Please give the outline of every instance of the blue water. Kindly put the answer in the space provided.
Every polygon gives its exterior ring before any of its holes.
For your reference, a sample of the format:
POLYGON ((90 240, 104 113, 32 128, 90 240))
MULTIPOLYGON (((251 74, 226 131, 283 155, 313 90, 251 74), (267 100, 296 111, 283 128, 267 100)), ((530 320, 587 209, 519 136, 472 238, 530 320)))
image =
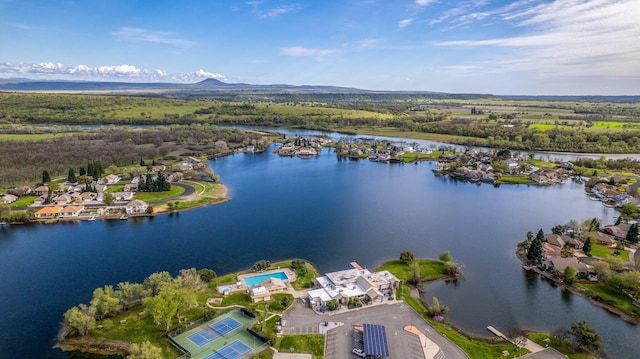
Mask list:
POLYGON ((288 276, 282 271, 278 271, 278 272, 267 273, 265 274, 246 277, 243 280, 245 284, 249 287, 252 287, 259 284, 259 283, 268 278, 275 278, 283 280, 288 280, 288 276))
POLYGON ((528 231, 550 230, 554 225, 596 217, 606 224, 613 223, 615 211, 585 197, 582 185, 570 182, 553 187, 515 186, 493 186, 455 181, 432 174, 433 163, 403 165, 344 160, 325 150, 316 159, 280 158, 270 153, 233 155, 211 161, 212 167, 228 187, 231 201, 218 205, 144 219, 60 223, 49 225, 0 226, 0 358, 77 358, 86 356, 52 349, 65 310, 79 303, 88 303, 95 288, 124 281, 139 282, 153 272, 167 270, 174 276, 183 268, 210 268, 221 274, 251 267, 256 261, 304 258, 324 272, 346 269, 353 260, 371 269, 407 250, 422 258, 434 258, 444 251, 450 251, 455 259, 464 265, 465 277, 456 284, 435 283, 426 287, 427 297, 436 296, 451 308, 447 320, 474 334, 487 335, 486 326, 492 325, 504 331, 516 326, 526 329, 551 331, 585 318, 602 335, 607 351, 613 358, 640 358, 640 348, 636 345, 640 330, 579 297, 567 294, 523 271, 514 253, 516 244, 524 239, 528 231))

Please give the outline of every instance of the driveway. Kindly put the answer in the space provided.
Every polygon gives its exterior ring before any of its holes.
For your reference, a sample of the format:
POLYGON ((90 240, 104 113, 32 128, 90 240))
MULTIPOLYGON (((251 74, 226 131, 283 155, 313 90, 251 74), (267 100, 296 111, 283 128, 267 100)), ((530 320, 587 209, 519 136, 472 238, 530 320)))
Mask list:
POLYGON ((451 359, 468 359, 468 357, 461 349, 437 332, 404 302, 396 302, 392 304, 380 304, 331 315, 319 315, 314 313, 307 304, 303 304, 300 300, 296 300, 292 307, 283 317, 286 321, 283 330, 284 334, 301 334, 320 333, 325 321, 332 326, 336 321, 345 325, 335 327, 327 331, 325 355, 327 359, 352 359, 356 357, 351 353, 353 348, 354 338, 352 326, 365 323, 372 324, 385 325, 386 334, 391 358, 424 358, 424 352, 418 336, 404 330, 405 326, 412 325, 416 327, 432 341, 438 345, 441 351, 437 357, 451 359))

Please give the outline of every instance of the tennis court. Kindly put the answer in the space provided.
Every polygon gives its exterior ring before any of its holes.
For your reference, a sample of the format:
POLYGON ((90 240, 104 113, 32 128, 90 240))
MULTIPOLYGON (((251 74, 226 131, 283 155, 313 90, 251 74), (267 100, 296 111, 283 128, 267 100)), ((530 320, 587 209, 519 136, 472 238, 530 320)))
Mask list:
POLYGON ((203 359, 239 359, 242 355, 251 351, 251 347, 246 344, 240 340, 236 340, 231 343, 208 355, 203 359))
POLYGON ((221 335, 224 335, 240 327, 242 324, 236 320, 230 317, 226 317, 220 321, 214 323, 208 326, 221 335))
POLYGON ((218 338, 221 336, 219 333, 212 331, 214 330, 208 330, 204 329, 188 336, 187 337, 188 341, 189 340, 199 347, 201 347, 218 338))
POLYGON ((194 326, 185 330, 178 334, 170 334, 170 338, 177 347, 186 353, 193 359, 238 359, 250 355, 254 349, 261 347, 263 343, 260 341, 256 341, 254 337, 244 329, 250 326, 256 322, 254 318, 246 315, 238 310, 233 310, 216 318, 194 326))

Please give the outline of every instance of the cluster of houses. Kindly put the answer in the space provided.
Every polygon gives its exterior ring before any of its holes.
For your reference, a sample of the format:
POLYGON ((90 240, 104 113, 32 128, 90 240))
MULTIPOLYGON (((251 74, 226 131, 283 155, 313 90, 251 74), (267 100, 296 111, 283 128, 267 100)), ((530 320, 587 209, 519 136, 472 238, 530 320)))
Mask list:
POLYGON ((104 201, 108 188, 117 183, 122 179, 119 175, 111 174, 88 184, 96 191, 86 191, 87 184, 71 183, 64 182, 59 185, 59 189, 54 193, 50 193, 47 185, 41 184, 30 187, 24 186, 11 189, 8 194, 2 196, 2 201, 8 204, 18 200, 21 196, 33 195, 37 196, 29 207, 37 209, 34 214, 37 219, 54 219, 77 218, 102 216, 108 212, 128 215, 143 214, 147 212, 148 206, 146 202, 133 199, 142 177, 134 177, 131 182, 124 185, 122 191, 110 192, 114 203, 106 205, 104 201))
POLYGON ((496 183, 497 178, 493 164, 498 160, 505 174, 514 175, 520 175, 530 179, 541 185, 547 185, 564 182, 568 179, 572 164, 568 162, 563 162, 559 168, 541 168, 525 163, 530 158, 522 155, 516 156, 512 155, 505 159, 498 159, 495 154, 479 152, 469 149, 459 155, 447 154, 442 155, 433 171, 442 174, 447 173, 454 178, 476 182, 496 183))
POLYGON ((433 152, 427 149, 420 149, 420 148, 405 144, 396 144, 388 143, 381 147, 377 140, 365 139, 361 139, 353 143, 348 143, 341 141, 335 146, 335 153, 341 156, 360 159, 367 158, 372 161, 381 162, 390 162, 396 160, 400 160, 403 155, 408 153, 425 154, 430 154, 433 152))
POLYGON ((274 153, 283 156, 295 156, 303 158, 309 158, 317 155, 321 151, 323 146, 329 143, 331 140, 325 137, 312 136, 308 138, 298 137, 286 138, 285 143, 280 147, 274 151, 274 153))
POLYGON ((633 199, 631 196, 617 187, 608 183, 603 183, 601 182, 594 185, 591 189, 591 199, 602 201, 605 206, 612 207, 616 206, 619 207, 631 202, 633 199))
POLYGON ((544 259, 541 268, 547 271, 551 271, 558 270, 561 274, 569 266, 574 267, 578 273, 582 273, 591 280, 597 280, 594 273, 589 267, 588 262, 595 259, 586 256, 583 251, 584 243, 582 239, 591 238, 594 243, 604 245, 611 248, 615 248, 618 242, 625 239, 631 225, 627 223, 621 223, 617 225, 606 225, 602 231, 595 231, 583 233, 577 238, 568 235, 550 234, 545 235, 545 240, 542 247, 544 259), (571 249, 570 254, 567 255, 567 248, 571 249))

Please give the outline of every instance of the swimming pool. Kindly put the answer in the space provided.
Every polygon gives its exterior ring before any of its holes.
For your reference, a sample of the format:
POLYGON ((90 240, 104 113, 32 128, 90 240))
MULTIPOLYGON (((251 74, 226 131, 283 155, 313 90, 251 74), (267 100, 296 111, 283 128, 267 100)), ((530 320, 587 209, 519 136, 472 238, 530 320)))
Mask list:
POLYGON ((284 271, 279 271, 275 272, 267 273, 264 274, 246 277, 243 280, 246 286, 251 287, 258 285, 259 283, 268 278, 276 278, 285 281, 289 279, 284 271))

